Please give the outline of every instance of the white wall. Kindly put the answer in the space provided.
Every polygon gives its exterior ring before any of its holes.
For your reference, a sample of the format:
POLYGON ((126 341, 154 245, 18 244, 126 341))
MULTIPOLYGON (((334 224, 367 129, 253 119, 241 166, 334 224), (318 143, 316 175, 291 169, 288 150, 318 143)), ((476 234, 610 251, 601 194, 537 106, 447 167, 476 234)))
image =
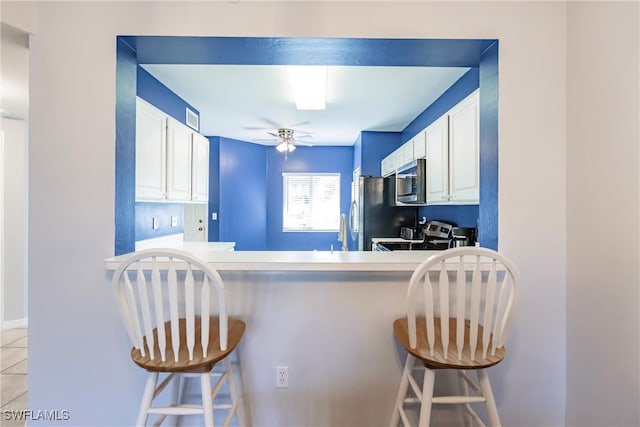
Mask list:
POLYGON ((26 120, 28 116, 28 37, 26 33, 2 22, 0 40, 0 75, 2 86, 2 92, 0 96, 1 111, 0 128, 4 133, 4 145, 0 160, 3 164, 3 170, 0 174, 0 187, 4 187, 0 208, 2 212, 1 219, 3 228, 0 237, 2 244, 0 270, 0 281, 2 288, 2 305, 0 323, 2 328, 25 326, 27 314, 27 185, 28 156, 27 125, 26 120))
MULTIPOLYGON (((116 34, 375 37, 428 37, 500 38, 500 95, 499 248, 518 264, 523 278, 519 306, 505 362, 496 368, 496 393, 505 426, 554 426, 564 424, 566 387, 565 360, 566 213, 567 7, 564 3, 449 2, 257 3, 243 1, 236 5, 227 3, 115 3, 43 2, 38 5, 38 26, 32 45, 31 111, 30 278, 30 408, 69 408, 73 425, 127 425, 134 415, 142 388, 142 378, 123 349, 127 347, 101 260, 113 253, 114 223, 114 170, 115 38, 116 34)), ((613 29, 615 22, 601 22, 590 31, 613 29)), ((590 332, 577 325, 571 333, 588 336, 590 332)), ((637 293, 629 312, 637 317, 637 293)), ((592 172, 605 179, 610 175, 596 167, 592 172)), ((629 386, 637 385, 637 379, 627 378, 629 386)), ((574 270, 583 266, 578 258, 574 270)), ((637 191, 637 179, 630 192, 637 191)))
POLYGON ((577 426, 636 426, 640 424, 639 405, 640 398, 638 381, 640 357, 639 346, 640 231, 639 198, 640 118, 640 8, 638 2, 610 3, 573 2, 569 4, 568 35, 568 152, 567 175, 568 188, 567 358, 567 424, 577 426), (607 233, 598 226, 604 222, 613 226, 613 241, 601 240, 607 233))
POLYGON ((27 209, 27 142, 25 121, 21 119, 14 119, 2 117, 0 121, 0 127, 4 133, 4 152, 2 157, 4 174, 0 177, 3 181, 4 191, 3 204, 4 208, 3 241, 3 259, 0 271, 2 275, 3 291, 3 316, 1 320, 3 328, 25 326, 27 314, 27 294, 26 290, 27 278, 27 223, 26 219, 27 209))

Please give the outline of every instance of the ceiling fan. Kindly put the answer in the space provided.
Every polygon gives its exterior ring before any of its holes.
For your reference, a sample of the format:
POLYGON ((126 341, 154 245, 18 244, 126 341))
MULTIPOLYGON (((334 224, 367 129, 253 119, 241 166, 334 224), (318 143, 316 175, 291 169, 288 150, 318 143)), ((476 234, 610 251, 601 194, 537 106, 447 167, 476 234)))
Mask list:
POLYGON ((290 128, 277 128, 277 133, 269 131, 268 134, 274 136, 276 139, 261 140, 264 141, 271 141, 278 142, 276 149, 280 152, 284 153, 285 157, 287 161, 288 154, 296 149, 296 145, 312 146, 312 144, 301 142, 300 139, 313 138, 309 132, 299 131, 295 131, 290 128), (294 135, 294 133, 301 134, 299 135, 294 135))

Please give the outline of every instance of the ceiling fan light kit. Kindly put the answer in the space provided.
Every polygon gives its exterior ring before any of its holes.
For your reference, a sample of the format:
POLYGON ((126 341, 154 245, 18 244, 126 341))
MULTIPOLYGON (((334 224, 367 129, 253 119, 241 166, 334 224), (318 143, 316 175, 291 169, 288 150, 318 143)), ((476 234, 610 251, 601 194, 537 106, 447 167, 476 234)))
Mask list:
POLYGON ((285 141, 282 142, 276 146, 276 149, 280 152, 285 152, 283 153, 292 152, 297 148, 290 142, 284 142, 285 141))

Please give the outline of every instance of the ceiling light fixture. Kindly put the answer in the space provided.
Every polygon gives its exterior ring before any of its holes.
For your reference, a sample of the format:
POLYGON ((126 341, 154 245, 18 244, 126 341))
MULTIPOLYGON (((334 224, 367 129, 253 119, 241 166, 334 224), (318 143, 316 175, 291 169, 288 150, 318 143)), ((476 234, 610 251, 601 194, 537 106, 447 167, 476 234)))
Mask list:
POLYGON ((288 158, 288 154, 292 152, 296 149, 296 147, 292 142, 288 141, 282 141, 281 143, 276 146, 276 148, 279 152, 284 153, 284 160, 286 161, 288 158))
POLYGON ((287 69, 290 83, 298 110, 324 110, 326 106, 327 66, 288 66, 287 69))

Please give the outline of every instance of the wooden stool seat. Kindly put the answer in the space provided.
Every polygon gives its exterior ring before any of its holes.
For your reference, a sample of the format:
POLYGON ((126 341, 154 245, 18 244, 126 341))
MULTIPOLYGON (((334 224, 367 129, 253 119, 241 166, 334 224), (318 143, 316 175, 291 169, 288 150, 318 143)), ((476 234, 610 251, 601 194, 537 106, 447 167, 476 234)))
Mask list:
MULTIPOLYGON (((220 350, 220 334, 218 316, 209 318, 209 342, 207 355, 203 357, 202 345, 196 345, 194 349, 193 360, 189 360, 188 350, 186 344, 186 319, 179 319, 180 341, 180 347, 177 363, 171 346, 167 347, 165 362, 156 356, 154 360, 150 359, 150 354, 146 338, 144 339, 145 355, 143 356, 141 350, 133 347, 131 351, 131 358, 137 365, 149 371, 160 372, 204 372, 211 371, 216 363, 229 355, 240 342, 245 330, 245 322, 232 318, 228 318, 228 341, 226 350, 220 350)), ((154 354, 159 355, 160 351, 158 343, 158 328, 153 329, 155 348, 154 354)), ((201 336, 201 317, 195 317, 195 336, 201 336)), ((165 325, 166 342, 170 344, 172 338, 169 320, 165 325)))
MULTIPOLYGON (((441 336, 441 318, 434 318, 435 336, 434 344, 435 350, 435 355, 431 356, 429 343, 427 339, 426 326, 426 319, 419 316, 416 320, 417 330, 417 348, 412 348, 409 343, 408 318, 401 318, 394 321, 393 325, 395 336, 407 351, 423 363, 427 367, 431 369, 480 369, 492 366, 500 362, 504 357, 505 351, 504 347, 497 349, 495 355, 487 355, 486 359, 471 358, 470 346, 470 322, 465 320, 465 336, 461 359, 457 359, 457 348, 455 336, 457 319, 449 318, 449 350, 448 355, 445 359, 441 336)), ((478 346, 482 348, 483 327, 479 325, 477 336, 478 346)))

